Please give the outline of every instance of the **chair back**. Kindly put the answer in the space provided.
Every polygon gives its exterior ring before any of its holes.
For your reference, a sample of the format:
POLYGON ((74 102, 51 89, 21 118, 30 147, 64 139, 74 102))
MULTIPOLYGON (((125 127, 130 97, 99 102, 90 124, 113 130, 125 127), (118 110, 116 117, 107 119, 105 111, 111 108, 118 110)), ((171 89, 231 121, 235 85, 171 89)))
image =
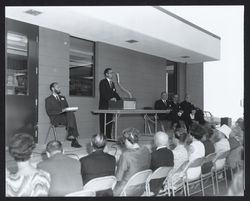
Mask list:
POLYGON ((148 178, 152 173, 152 170, 150 169, 146 169, 148 170, 145 170, 135 173, 128 181, 121 192, 120 196, 126 196, 126 190, 131 186, 135 186, 140 184, 144 184, 144 182, 146 187, 146 182, 148 178))
POLYGON ((175 170, 176 171, 172 173, 175 174, 182 172, 183 171, 184 171, 187 166, 189 162, 188 160, 184 162, 175 170))
POLYGON ((205 158, 206 157, 201 157, 199 158, 198 158, 194 160, 187 165, 187 168, 193 168, 201 166, 205 158))
POLYGON ((105 177, 100 177, 93 179, 89 181, 84 185, 83 190, 88 191, 95 191, 93 192, 100 191, 110 189, 112 189, 113 190, 117 182, 116 177, 114 176, 103 176, 105 177))
POLYGON ((160 167, 157 169, 148 177, 147 182, 151 181, 150 180, 163 178, 168 176, 168 174, 173 167, 160 167))
POLYGON ((79 191, 71 193, 65 195, 65 197, 95 197, 96 195, 97 194, 93 191, 88 191, 83 190, 79 191))
POLYGON ((214 152, 215 153, 211 153, 206 156, 203 162, 204 163, 206 163, 214 161, 215 157, 216 157, 216 153, 214 152))
POLYGON ((214 161, 220 160, 223 159, 227 159, 225 158, 229 155, 230 151, 230 150, 227 151, 218 153, 216 156, 214 161))

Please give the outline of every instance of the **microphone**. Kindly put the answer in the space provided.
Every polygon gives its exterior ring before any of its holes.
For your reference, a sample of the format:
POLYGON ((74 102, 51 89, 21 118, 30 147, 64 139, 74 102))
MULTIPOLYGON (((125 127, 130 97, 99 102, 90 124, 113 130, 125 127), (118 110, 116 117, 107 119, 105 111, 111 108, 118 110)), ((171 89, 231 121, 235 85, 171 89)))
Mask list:
POLYGON ((132 97, 131 93, 120 84, 120 82, 119 73, 116 73, 117 81, 118 85, 122 91, 123 91, 129 95, 129 98, 133 98, 132 97))

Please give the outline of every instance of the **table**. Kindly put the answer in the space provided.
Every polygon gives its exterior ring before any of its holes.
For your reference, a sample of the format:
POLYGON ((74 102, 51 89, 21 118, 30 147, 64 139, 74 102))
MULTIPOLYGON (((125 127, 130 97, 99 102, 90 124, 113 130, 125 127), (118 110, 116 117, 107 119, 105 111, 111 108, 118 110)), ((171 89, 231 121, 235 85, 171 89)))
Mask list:
POLYGON ((167 113, 167 110, 155 110, 149 109, 151 110, 137 109, 130 109, 118 110, 114 110, 108 109, 110 110, 93 110, 92 113, 97 114, 104 114, 104 134, 106 137, 106 125, 110 124, 110 123, 114 122, 115 126, 115 139, 113 140, 117 140, 118 120, 119 116, 125 114, 130 115, 134 115, 143 114, 144 116, 144 128, 146 132, 146 123, 147 119, 149 119, 148 115, 151 114, 151 115, 153 114, 154 116, 155 132, 157 132, 157 114, 162 114, 167 113), (113 114, 114 116, 114 117, 111 121, 106 123, 106 115, 109 114, 113 114))

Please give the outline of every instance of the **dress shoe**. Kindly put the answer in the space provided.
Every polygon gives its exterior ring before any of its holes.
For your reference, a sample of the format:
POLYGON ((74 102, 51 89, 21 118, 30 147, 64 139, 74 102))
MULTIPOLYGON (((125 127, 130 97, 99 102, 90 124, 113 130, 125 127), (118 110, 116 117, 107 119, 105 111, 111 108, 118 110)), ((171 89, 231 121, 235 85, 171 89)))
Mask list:
POLYGON ((76 139, 74 139, 71 144, 71 147, 79 148, 82 147, 76 139))
POLYGON ((76 138, 73 136, 68 136, 66 139, 69 141, 72 141, 76 138))

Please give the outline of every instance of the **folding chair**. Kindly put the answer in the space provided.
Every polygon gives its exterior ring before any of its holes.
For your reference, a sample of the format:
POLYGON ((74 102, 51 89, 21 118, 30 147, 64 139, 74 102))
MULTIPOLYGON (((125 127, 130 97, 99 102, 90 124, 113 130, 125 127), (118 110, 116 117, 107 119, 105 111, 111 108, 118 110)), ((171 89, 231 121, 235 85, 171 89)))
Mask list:
POLYGON ((175 196, 175 193, 180 191, 181 190, 185 191, 184 192, 185 197, 186 196, 186 192, 184 180, 183 175, 184 177, 184 171, 189 162, 190 161, 185 161, 172 173, 168 175, 167 182, 167 186, 168 186, 167 190, 168 196, 173 195, 171 196, 175 196), (177 175, 180 179, 174 183, 173 178, 175 178, 177 175))
POLYGON ((148 178, 146 182, 146 195, 149 196, 154 195, 153 191, 152 193, 150 187, 150 182, 156 183, 154 184, 158 186, 155 187, 158 188, 157 192, 159 192, 160 189, 164 180, 161 182, 155 181, 153 180, 163 179, 167 177, 170 171, 174 167, 160 167, 154 171, 148 178), (159 188, 158 187, 159 184, 159 188))
MULTIPOLYGON (((121 192, 120 196, 127 196, 128 194, 128 190, 129 190, 135 186, 140 185, 141 185, 145 184, 145 186, 146 186, 146 182, 148 178, 152 173, 152 170, 150 169, 149 169, 142 171, 138 172, 131 177, 126 184, 121 192)), ((142 195, 138 195, 136 196, 140 196, 142 195)))
POLYGON ((80 191, 79 191, 67 194, 67 195, 64 196, 66 197, 95 197, 96 196, 95 192, 91 191, 88 191, 82 190, 80 191))
POLYGON ((93 179, 89 181, 84 185, 83 190, 88 191, 94 191, 94 192, 106 190, 111 189, 113 190, 117 182, 116 177, 114 176, 103 176, 105 177, 100 177, 93 179))
MULTIPOLYGON (((215 195, 215 187, 213 173, 212 166, 210 170, 210 171, 206 173, 201 173, 201 181, 203 184, 202 186, 203 188, 202 192, 204 197, 205 193, 204 195, 205 192, 205 188, 206 189, 212 186, 213 190, 213 194, 215 195), (211 184, 205 185, 205 182, 209 182, 209 180, 211 177, 211 184)), ((216 153, 212 153, 208 155, 207 155, 204 160, 202 165, 203 165, 209 162, 213 162, 216 156, 216 153)))
POLYGON ((204 191, 203 184, 201 176, 201 174, 196 178, 191 180, 188 178, 188 174, 187 173, 190 167, 191 168, 196 168, 200 167, 201 169, 201 166, 204 160, 204 157, 199 157, 201 158, 198 158, 191 162, 187 165, 184 172, 185 174, 184 179, 185 185, 187 189, 187 196, 191 196, 190 195, 198 193, 202 191, 203 196, 204 195, 204 191), (197 186, 195 185, 200 184, 201 188, 201 190, 192 192, 191 194, 190 191, 190 186, 197 186))
POLYGON ((225 159, 225 161, 230 152, 230 150, 227 151, 218 153, 215 158, 213 162, 214 166, 213 165, 213 169, 215 176, 216 183, 217 189, 217 194, 221 193, 219 191, 219 182, 223 181, 224 180, 225 180, 226 188, 228 188, 227 176, 227 172, 225 171, 228 169, 228 165, 227 167, 226 162, 225 163, 221 168, 216 165, 216 161, 217 162, 220 160, 225 159), (218 175, 222 175, 222 179, 221 177, 219 180, 218 175), (224 172, 224 176, 223 178, 223 174, 224 172))
POLYGON ((46 136, 44 144, 45 143, 46 144, 48 137, 51 131, 51 129, 52 129, 54 137, 54 140, 57 140, 57 136, 56 129, 58 127, 63 127, 61 128, 65 127, 66 129, 66 126, 64 125, 53 125, 51 122, 46 136))

